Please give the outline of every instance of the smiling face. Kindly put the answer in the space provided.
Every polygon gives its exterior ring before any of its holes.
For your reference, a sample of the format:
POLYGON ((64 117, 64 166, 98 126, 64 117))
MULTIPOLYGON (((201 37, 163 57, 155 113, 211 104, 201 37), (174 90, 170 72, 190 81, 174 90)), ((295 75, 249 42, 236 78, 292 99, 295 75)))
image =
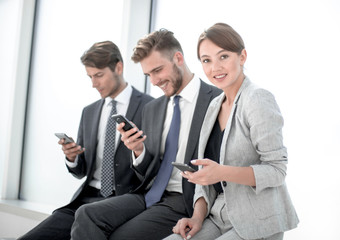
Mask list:
POLYGON ((91 79, 93 88, 96 88, 97 90, 100 94, 102 98, 105 98, 109 96, 112 98, 114 98, 123 90, 125 86, 119 74, 115 73, 118 71, 120 71, 120 65, 117 64, 116 68, 116 72, 112 72, 110 68, 108 67, 101 69, 85 66, 85 67, 87 74, 91 79))
POLYGON ((225 50, 218 46, 208 39, 204 39, 200 44, 199 49, 199 57, 204 71, 208 79, 217 87, 225 91, 229 91, 233 89, 238 89, 241 85, 244 78, 243 67, 246 60, 247 55, 245 49, 242 50, 241 54, 225 50))
POLYGON ((164 56, 158 51, 153 50, 151 54, 140 61, 141 66, 145 75, 149 77, 151 83, 155 86, 161 88, 165 95, 169 97, 174 95, 180 93, 183 88, 183 74, 181 70, 178 65, 182 61, 177 59, 183 57, 178 51, 174 56, 172 61, 166 56, 164 56))

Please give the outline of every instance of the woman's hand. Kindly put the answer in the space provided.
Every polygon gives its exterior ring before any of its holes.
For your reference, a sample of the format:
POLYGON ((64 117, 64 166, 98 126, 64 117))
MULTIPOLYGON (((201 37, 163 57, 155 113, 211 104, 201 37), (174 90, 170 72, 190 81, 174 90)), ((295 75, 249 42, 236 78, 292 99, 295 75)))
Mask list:
POLYGON ((193 160, 190 162, 194 165, 201 165, 204 167, 198 171, 194 172, 183 172, 181 173, 184 178, 188 179, 188 181, 195 184, 206 185, 216 184, 215 183, 223 181, 232 182, 239 184, 255 187, 256 185, 256 181, 254 171, 252 167, 239 167, 219 164, 214 161, 207 159, 201 159, 197 160, 193 160))
POLYGON ((193 217, 191 218, 183 218, 178 221, 175 227, 173 227, 173 232, 182 236, 182 238, 188 240, 196 234, 202 227, 202 221, 199 219, 193 217))
POLYGON ((196 160, 192 160, 191 163, 194 165, 201 165, 204 167, 198 171, 194 172, 185 172, 181 173, 184 178, 188 179, 188 181, 197 184, 204 185, 208 185, 223 181, 223 168, 226 167, 219 164, 214 161, 207 159, 200 159, 196 160))

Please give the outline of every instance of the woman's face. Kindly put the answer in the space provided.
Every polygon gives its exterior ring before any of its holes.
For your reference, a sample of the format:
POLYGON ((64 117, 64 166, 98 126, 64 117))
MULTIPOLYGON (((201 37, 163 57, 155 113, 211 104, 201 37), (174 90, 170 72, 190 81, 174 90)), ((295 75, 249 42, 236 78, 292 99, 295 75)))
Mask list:
POLYGON ((242 50, 240 55, 237 53, 228 51, 221 48, 208 39, 204 39, 201 43, 199 47, 199 54, 201 63, 204 71, 208 79, 217 87, 225 91, 229 89, 237 88, 241 85, 244 78, 243 67, 246 60, 247 55, 245 50, 242 50))

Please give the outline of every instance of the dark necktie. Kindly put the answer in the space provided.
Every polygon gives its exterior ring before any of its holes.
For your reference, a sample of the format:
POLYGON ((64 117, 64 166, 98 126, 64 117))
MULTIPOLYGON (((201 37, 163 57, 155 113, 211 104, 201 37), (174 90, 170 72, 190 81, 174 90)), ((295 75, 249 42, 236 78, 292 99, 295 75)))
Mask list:
POLYGON ((173 167, 171 163, 176 161, 176 158, 178 146, 178 142, 180 126, 180 115, 179 100, 180 96, 174 96, 174 110, 172 119, 169 131, 166 139, 165 150, 162 162, 159 170, 155 180, 151 188, 148 192, 145 197, 146 205, 147 208, 160 200, 162 196, 170 178, 172 171, 173 167))
POLYGON ((113 115, 117 113, 116 106, 117 101, 113 100, 112 101, 112 107, 110 115, 109 115, 106 127, 106 131, 105 138, 103 156, 102 164, 101 179, 101 191, 100 191, 103 196, 106 197, 110 196, 113 192, 113 187, 114 181, 113 177, 114 175, 114 159, 115 149, 116 127, 116 123, 112 116, 113 115))

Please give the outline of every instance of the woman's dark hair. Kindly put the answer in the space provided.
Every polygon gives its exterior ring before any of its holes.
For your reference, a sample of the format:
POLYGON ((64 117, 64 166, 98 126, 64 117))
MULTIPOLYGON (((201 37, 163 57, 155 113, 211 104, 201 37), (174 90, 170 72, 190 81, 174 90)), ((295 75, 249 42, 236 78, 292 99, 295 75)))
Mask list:
POLYGON ((244 43, 241 37, 232 27, 227 24, 223 23, 216 23, 200 35, 197 46, 197 56, 199 60, 200 58, 199 47, 203 40, 208 39, 221 48, 225 50, 241 54, 242 50, 245 48, 244 43))

